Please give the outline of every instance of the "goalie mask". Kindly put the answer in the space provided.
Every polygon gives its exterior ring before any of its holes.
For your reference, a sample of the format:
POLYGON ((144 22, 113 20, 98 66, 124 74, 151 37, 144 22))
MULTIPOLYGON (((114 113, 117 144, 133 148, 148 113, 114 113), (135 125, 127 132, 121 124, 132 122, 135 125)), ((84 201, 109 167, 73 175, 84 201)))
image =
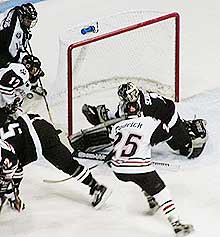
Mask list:
POLYGON ((136 102, 138 100, 139 96, 139 91, 137 87, 131 82, 128 82, 128 83, 120 85, 118 88, 118 95, 121 100, 128 102, 136 102))
POLYGON ((32 3, 22 4, 19 10, 19 18, 22 26, 23 26, 28 29, 29 29, 35 26, 38 20, 37 15, 38 15, 36 10, 32 4, 30 4, 32 3))

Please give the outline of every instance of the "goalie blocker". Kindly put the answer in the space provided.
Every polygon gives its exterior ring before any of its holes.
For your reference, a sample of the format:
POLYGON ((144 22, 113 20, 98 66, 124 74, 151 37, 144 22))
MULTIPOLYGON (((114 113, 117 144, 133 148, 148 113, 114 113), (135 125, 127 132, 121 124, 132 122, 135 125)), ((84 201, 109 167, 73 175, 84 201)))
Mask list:
MULTIPOLYGON (((108 120, 106 107, 102 105, 96 110, 93 106, 88 107, 83 106, 83 112, 89 121, 91 123, 96 126, 87 129, 81 130, 81 131, 70 136, 69 139, 70 143, 75 152, 83 151, 81 152, 95 152, 104 150, 107 147, 111 147, 111 141, 109 137, 109 133, 113 125, 122 120, 126 119, 126 116, 119 118, 108 120)), ((191 143, 187 150, 182 151, 179 148, 179 153, 184 156, 185 156, 189 159, 196 158, 201 154, 204 149, 207 139, 206 125, 206 121, 202 119, 196 119, 194 120, 183 120, 184 128, 183 128, 189 135, 191 139, 191 143)), ((178 149, 175 143, 175 140, 171 139, 166 143, 174 150, 177 151, 178 149)), ((160 136, 160 129, 158 129, 158 136, 160 136)), ((181 142, 181 133, 178 135, 181 142)))

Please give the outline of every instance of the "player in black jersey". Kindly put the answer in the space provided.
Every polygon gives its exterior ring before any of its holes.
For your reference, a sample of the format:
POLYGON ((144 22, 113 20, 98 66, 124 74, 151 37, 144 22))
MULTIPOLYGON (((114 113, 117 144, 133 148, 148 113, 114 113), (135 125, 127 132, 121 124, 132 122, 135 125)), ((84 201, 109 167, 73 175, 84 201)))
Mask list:
POLYGON ((34 6, 30 3, 26 3, 15 7, 10 10, 2 21, 0 28, 0 67, 6 67, 8 64, 20 62, 21 63, 23 56, 27 54, 29 41, 32 35, 30 31, 32 27, 34 27, 38 19, 38 14, 34 6))
POLYGON ((22 168, 32 162, 37 160, 38 158, 43 157, 49 161, 53 165, 60 170, 69 175, 73 177, 80 182, 88 186, 90 190, 90 194, 93 198, 91 205, 97 209, 101 207, 109 196, 111 192, 108 188, 103 185, 98 183, 91 173, 90 170, 73 158, 72 154, 69 150, 60 140, 56 130, 52 125, 38 115, 28 114, 23 114, 16 119, 8 122, 0 129, 1 139, 5 140, 13 146, 18 159, 20 167, 22 168))
POLYGON ((172 149, 189 158, 194 158, 200 155, 204 148, 205 144, 207 140, 207 136, 205 126, 205 121, 201 119, 186 121, 180 118, 180 116, 173 101, 158 94, 154 92, 144 91, 137 88, 132 82, 128 82, 119 86, 118 90, 118 94, 120 101, 117 107, 116 111, 111 111, 103 105, 96 106, 83 105, 82 110, 83 113, 91 124, 96 125, 117 118, 126 117, 125 108, 127 103, 133 102, 137 102, 140 107, 140 112, 142 116, 149 116, 162 122, 157 128, 158 134, 158 139, 160 139, 161 126, 166 127, 170 134, 169 140, 167 140, 167 143, 172 149))

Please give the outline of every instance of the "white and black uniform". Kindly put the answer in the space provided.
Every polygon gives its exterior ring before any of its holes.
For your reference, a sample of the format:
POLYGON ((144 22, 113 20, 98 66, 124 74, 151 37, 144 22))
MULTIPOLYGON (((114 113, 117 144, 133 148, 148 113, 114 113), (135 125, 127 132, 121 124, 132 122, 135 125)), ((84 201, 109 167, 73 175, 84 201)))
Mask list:
POLYGON ((0 67, 5 67, 8 63, 13 62, 21 62, 22 57, 26 54, 27 45, 28 41, 31 37, 31 35, 28 29, 22 26, 18 17, 18 15, 19 7, 15 7, 14 9, 9 11, 7 15, 3 20, 1 24, 0 31, 0 67))
POLYGON ((80 164, 77 160, 73 159, 71 152, 68 149, 60 140, 56 130, 52 125, 38 115, 30 114, 23 114, 13 121, 7 123, 0 129, 0 133, 1 139, 8 141, 14 147, 17 157, 18 155, 19 162, 22 167, 42 157, 46 159, 57 168, 61 170, 66 174, 73 175, 75 179, 91 187, 95 186, 97 183, 95 179, 92 176, 89 170, 84 166, 80 164))
MULTIPOLYGON (((177 220, 177 217, 175 209, 175 205, 170 194, 168 189, 163 181, 156 171, 152 164, 151 153, 152 143, 154 143, 155 145, 154 136, 155 131, 160 123, 161 122, 150 117, 139 117, 122 121, 114 125, 112 131, 111 136, 114 140, 113 149, 109 155, 112 157, 111 162, 111 166, 115 174, 118 179, 124 182, 132 182, 138 185, 141 189, 149 195, 154 197, 162 208, 163 212, 168 218, 171 216, 177 220)), ((167 138, 168 133, 164 129, 164 136, 162 136, 160 142, 167 138)))
POLYGON ((155 170, 152 165, 151 158, 151 138, 155 130, 161 122, 159 120, 155 120, 149 117, 145 118, 146 117, 140 117, 142 118, 124 120, 118 123, 112 128, 111 137, 114 141, 114 155, 112 159, 112 167, 115 173, 121 173, 134 173, 132 174, 151 172, 155 170))
POLYGON ((31 87, 31 83, 29 81, 29 73, 25 66, 23 64, 17 63, 12 63, 6 68, 0 68, 0 126, 4 123, 7 118, 8 114, 13 113, 17 111, 22 111, 21 105, 28 92, 30 92, 31 87))

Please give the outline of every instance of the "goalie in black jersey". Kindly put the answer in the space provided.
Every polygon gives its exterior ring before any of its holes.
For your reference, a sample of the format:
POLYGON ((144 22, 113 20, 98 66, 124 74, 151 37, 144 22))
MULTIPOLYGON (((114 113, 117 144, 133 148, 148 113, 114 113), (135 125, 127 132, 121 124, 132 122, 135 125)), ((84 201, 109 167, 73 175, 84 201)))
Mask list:
MULTIPOLYGON (((101 123, 106 123, 106 121, 112 121, 112 124, 114 124, 114 119, 119 118, 126 119, 126 114, 124 110, 127 103, 133 102, 137 102, 140 107, 140 112, 142 116, 149 116, 156 119, 161 121, 161 123, 158 127, 158 130, 160 130, 160 126, 165 126, 171 135, 167 143, 174 151, 178 151, 180 154, 189 158, 194 158, 199 156, 203 150, 207 140, 207 135, 205 127, 206 123, 203 119, 197 119, 188 121, 181 119, 177 111, 175 104, 172 100, 166 98, 156 93, 147 91, 145 92, 137 88, 132 82, 128 82, 119 86, 118 91, 118 95, 120 99, 118 106, 116 111, 111 111, 104 106, 106 105, 93 106, 85 104, 82 108, 82 112, 90 123, 96 126, 101 123)), ((93 140, 95 136, 98 140, 99 135, 100 134, 96 134, 96 136, 94 135, 92 140, 85 142, 88 144, 97 144, 98 142, 93 140)), ((104 141, 103 135, 99 140, 103 143, 108 143, 109 141, 108 136, 106 136, 104 141)), ((74 149, 77 145, 77 139, 72 139, 71 143, 74 149)), ((83 139, 86 140, 85 134, 83 139)), ((94 130, 95 133, 95 126, 94 130)), ((91 138, 91 132, 90 135, 91 138)))
MULTIPOLYGON (((41 157, 45 158, 53 165, 60 170, 67 174, 71 176, 76 180, 88 186, 90 194, 92 198, 91 205, 97 209, 101 207, 107 199, 111 193, 109 189, 103 185, 98 183, 91 173, 90 170, 73 158, 72 154, 69 150, 60 140, 56 129, 49 123, 38 115, 30 114, 21 114, 16 120, 12 120, 8 122, 0 129, 1 139, 4 139, 14 147, 15 153, 19 162, 19 166, 21 171, 23 170, 23 167, 36 160, 41 157)), ((19 189, 19 185, 17 188, 19 189)))

